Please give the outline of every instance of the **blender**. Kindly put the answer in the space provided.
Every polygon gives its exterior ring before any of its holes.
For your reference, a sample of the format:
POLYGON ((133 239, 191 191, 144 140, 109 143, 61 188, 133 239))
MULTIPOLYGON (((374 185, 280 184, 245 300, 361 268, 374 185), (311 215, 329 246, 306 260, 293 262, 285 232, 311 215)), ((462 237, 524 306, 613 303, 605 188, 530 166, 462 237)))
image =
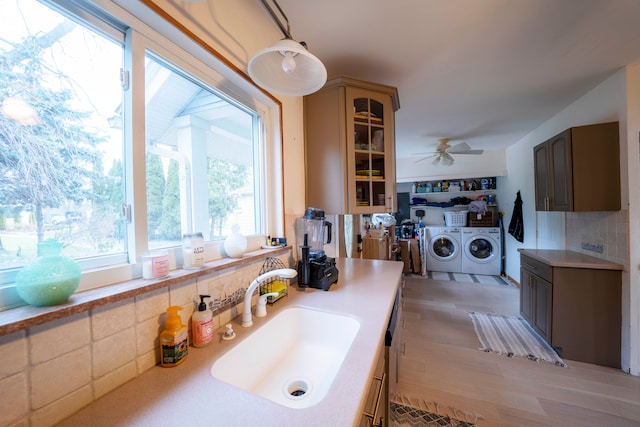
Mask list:
POLYGON ((305 212, 304 216, 298 219, 297 233, 299 262, 298 263, 298 283, 301 288, 312 288, 329 290, 330 285, 338 281, 338 271, 335 265, 335 258, 327 257, 324 251, 324 245, 331 242, 331 236, 332 224, 325 219, 325 214, 323 210, 315 207, 309 207, 305 212), (324 235, 326 227, 327 233, 327 238, 326 243, 324 235))

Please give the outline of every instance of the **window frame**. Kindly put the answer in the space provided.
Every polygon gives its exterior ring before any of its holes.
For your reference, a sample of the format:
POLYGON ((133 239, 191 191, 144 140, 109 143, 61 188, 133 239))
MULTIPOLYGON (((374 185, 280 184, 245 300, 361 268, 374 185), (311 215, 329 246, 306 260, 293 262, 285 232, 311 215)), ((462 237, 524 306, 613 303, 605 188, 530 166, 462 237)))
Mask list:
MULTIPOLYGON (((178 66, 250 111, 255 112, 260 119, 258 125, 254 123, 259 133, 259 159, 262 176, 255 184, 257 188, 256 202, 261 204, 263 233, 248 237, 248 250, 260 249, 266 235, 284 235, 284 182, 282 126, 282 105, 279 100, 254 84, 244 71, 235 66, 214 49, 156 7, 152 9, 140 2, 100 0, 41 0, 50 7, 62 12, 76 21, 124 44, 124 68, 129 71, 129 89, 124 91, 125 114, 123 118, 124 134, 124 203, 131 207, 131 221, 127 226, 127 242, 124 256, 106 255, 97 259, 115 258, 117 264, 95 268, 100 262, 84 266, 78 291, 96 288, 141 277, 141 255, 147 248, 144 105, 144 59, 147 49, 178 66), (118 38, 124 31, 124 41, 118 38)), ((17 274, 17 268, 8 270, 0 275, 0 310, 25 305, 15 291, 15 286, 7 281, 6 274, 17 274)), ((206 242, 205 262, 224 257, 223 241, 206 242)), ((169 248, 171 270, 176 268, 176 256, 180 247, 169 248)))

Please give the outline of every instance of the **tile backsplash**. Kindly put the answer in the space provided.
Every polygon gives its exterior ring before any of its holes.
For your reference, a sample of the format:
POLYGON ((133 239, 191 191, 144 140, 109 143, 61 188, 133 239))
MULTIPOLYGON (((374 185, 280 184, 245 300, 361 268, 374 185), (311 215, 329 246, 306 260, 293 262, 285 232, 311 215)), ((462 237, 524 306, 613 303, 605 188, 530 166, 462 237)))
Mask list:
POLYGON ((600 258, 627 266, 628 242, 628 210, 621 210, 614 212, 570 212, 566 214, 566 243, 567 249, 600 258))
MULTIPOLYGON (((180 305, 184 307, 180 314, 184 324, 189 325, 189 321, 201 294, 211 295, 215 303, 214 328, 226 324, 240 313, 244 290, 259 273, 263 265, 263 260, 184 282, 122 301, 103 306, 65 318, 0 337, 0 353, 4 356, 0 367, 0 425, 41 427, 54 425, 96 399, 157 365, 159 361, 158 336, 164 325, 165 310, 170 305, 180 305)), ((276 257, 286 265, 292 263, 287 254, 276 257)))

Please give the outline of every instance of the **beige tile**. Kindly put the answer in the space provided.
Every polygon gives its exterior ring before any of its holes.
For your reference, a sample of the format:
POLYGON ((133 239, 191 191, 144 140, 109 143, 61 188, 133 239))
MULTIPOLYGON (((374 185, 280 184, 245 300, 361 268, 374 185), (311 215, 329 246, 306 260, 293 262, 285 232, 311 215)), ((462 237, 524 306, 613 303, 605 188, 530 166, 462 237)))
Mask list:
POLYGON ((133 298, 93 309, 91 313, 91 323, 93 340, 98 340, 135 325, 135 303, 133 298))
POLYGON ((138 374, 141 374, 148 370, 153 368, 160 363, 160 352, 159 348, 157 348, 143 354, 142 354, 137 357, 137 370, 138 374))
POLYGON ((184 308, 179 313, 183 323, 189 327, 190 320, 199 300, 196 283, 195 281, 188 282, 176 285, 170 287, 169 292, 171 306, 180 306, 184 308))
POLYGON ((0 363, 0 379, 10 376, 23 370, 28 363, 27 352, 27 346, 26 331, 19 331, 14 333, 0 337, 0 354, 2 354, 2 363, 0 363))
POLYGON ((135 298, 136 321, 138 322, 159 316, 165 312, 167 307, 170 305, 168 289, 165 288, 139 296, 135 298))
POLYGON ((91 380, 91 353, 88 345, 66 354, 33 367, 30 373, 31 395, 31 400, 32 408, 39 409, 66 395, 76 391, 89 384, 91 380))
POLYGON ((31 427, 49 427, 56 424, 81 409, 92 401, 92 391, 90 386, 87 385, 44 407, 34 411, 31 417, 31 427))
POLYGON ((116 369, 101 377, 94 380, 93 385, 93 390, 94 398, 97 399, 114 389, 132 379, 138 375, 135 360, 116 369))
POLYGON ((7 377, 0 381, 0 425, 5 426, 16 422, 27 415, 29 410, 27 377, 25 373, 20 373, 10 377, 7 377))
POLYGON ((136 326, 136 339, 137 355, 140 355, 159 347, 159 334, 164 328, 164 324, 159 317, 149 319, 138 323, 136 326))
POLYGON ((136 353, 136 335, 134 327, 131 327, 109 336, 101 340, 94 342, 92 346, 92 356, 93 378, 99 378, 126 365, 135 361, 136 353))
POLYGON ((54 358, 89 344, 90 342, 90 321, 88 312, 84 312, 73 316, 54 321, 34 327, 29 330, 30 352, 31 365, 35 365, 54 358))

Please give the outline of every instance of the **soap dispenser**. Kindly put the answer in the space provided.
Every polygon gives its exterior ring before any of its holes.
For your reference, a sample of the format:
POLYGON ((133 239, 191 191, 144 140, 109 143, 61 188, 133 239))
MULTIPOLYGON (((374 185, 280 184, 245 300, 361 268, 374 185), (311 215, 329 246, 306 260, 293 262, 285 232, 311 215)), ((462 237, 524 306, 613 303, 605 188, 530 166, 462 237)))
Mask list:
POLYGON ((178 312, 184 308, 180 306, 169 306, 166 311, 168 316, 165 322, 165 329, 160 333, 161 361, 161 367, 173 367, 183 362, 188 355, 188 328, 182 322, 178 312))
POLYGON ((192 342, 194 347, 203 347, 209 344, 213 338, 213 315, 212 311, 208 309, 207 305, 204 301, 205 298, 210 298, 210 295, 199 295, 200 301, 197 311, 192 314, 192 334, 193 338, 192 342))

